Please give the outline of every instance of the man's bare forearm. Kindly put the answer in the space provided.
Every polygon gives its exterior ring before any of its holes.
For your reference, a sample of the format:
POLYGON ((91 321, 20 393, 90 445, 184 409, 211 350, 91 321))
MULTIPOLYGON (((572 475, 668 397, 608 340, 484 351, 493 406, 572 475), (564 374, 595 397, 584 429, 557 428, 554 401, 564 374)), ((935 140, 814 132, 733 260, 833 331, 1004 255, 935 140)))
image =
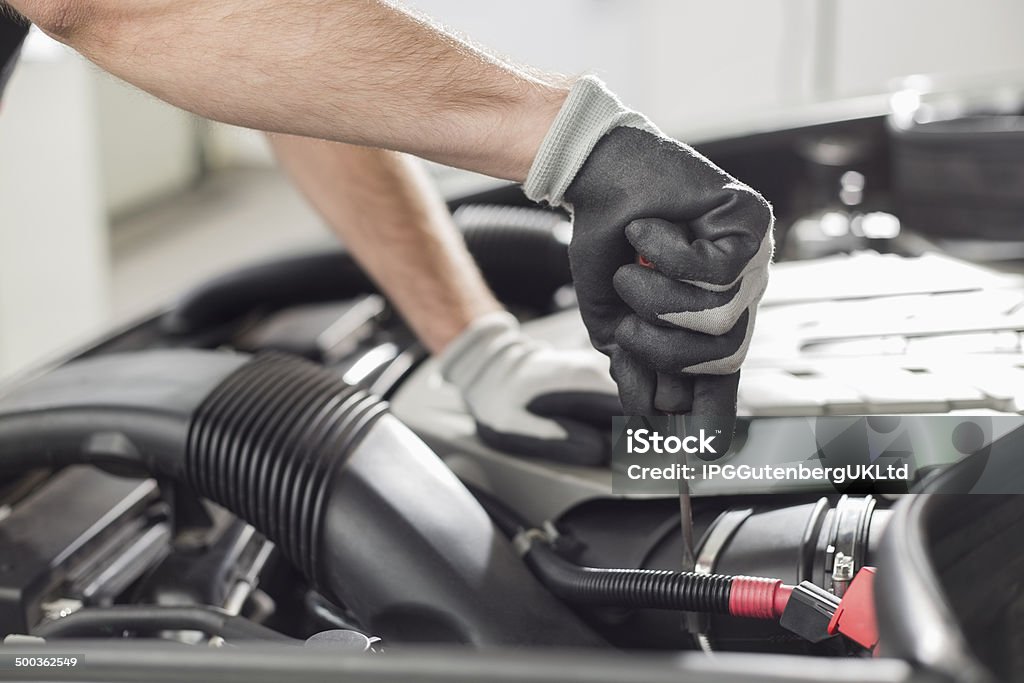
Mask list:
POLYGON ((348 142, 403 151, 451 165, 519 181, 525 178, 536 150, 565 97, 565 86, 501 62, 427 22, 383 0, 8 0, 15 9, 110 72, 163 99, 207 117, 252 128, 348 142))
POLYGON ((381 287, 431 352, 440 352, 477 317, 501 309, 485 284, 443 204, 417 160, 393 152, 293 136, 274 135, 270 138, 281 164, 377 284, 381 287))

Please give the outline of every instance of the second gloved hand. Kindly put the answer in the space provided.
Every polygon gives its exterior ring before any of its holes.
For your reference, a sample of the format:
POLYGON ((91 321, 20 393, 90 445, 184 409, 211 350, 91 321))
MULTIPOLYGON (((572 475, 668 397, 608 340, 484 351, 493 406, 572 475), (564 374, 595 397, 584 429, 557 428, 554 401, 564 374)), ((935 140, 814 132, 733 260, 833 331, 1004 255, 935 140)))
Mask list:
POLYGON ((553 349, 524 335, 513 315, 501 312, 481 317, 446 348, 440 358, 441 372, 445 379, 459 388, 469 411, 475 420, 481 440, 499 450, 571 464, 597 466, 607 461, 610 451, 611 417, 622 412, 605 359, 591 352, 553 349))

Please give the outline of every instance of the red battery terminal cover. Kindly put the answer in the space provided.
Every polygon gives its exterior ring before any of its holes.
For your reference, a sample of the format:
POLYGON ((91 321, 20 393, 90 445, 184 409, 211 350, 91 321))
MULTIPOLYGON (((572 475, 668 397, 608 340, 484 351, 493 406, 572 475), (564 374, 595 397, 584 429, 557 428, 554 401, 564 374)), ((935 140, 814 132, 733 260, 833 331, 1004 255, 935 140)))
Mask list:
POLYGON ((832 635, 840 634, 865 648, 873 651, 879 640, 874 598, 874 582, 876 571, 875 567, 864 567, 856 575, 844 594, 842 599, 828 626, 828 633, 832 635))

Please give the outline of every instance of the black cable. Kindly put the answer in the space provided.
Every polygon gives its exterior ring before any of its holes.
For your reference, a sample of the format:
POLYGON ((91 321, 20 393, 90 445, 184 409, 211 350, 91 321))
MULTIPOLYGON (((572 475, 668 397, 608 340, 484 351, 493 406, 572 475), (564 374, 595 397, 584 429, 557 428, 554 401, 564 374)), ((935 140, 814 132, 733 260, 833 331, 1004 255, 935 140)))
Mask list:
MULTIPOLYGON (((559 598, 578 605, 596 605, 677 610, 728 614, 732 577, 660 570, 581 567, 560 556, 548 542, 535 537, 523 551, 523 559, 547 588, 559 598)), ((467 482, 467 487, 503 533, 513 538, 531 527, 526 520, 491 494, 467 482)))
MULTIPOLYGON (((578 605, 597 605, 689 611, 728 614, 732 577, 660 570, 581 567, 560 556, 550 544, 540 539, 533 539, 525 550, 523 559, 548 589, 559 598, 578 605)), ((492 495, 471 484, 466 484, 499 529, 513 538, 530 527, 529 523, 517 513, 492 495)))
POLYGON ((242 617, 234 616, 212 607, 190 606, 119 605, 105 608, 84 608, 65 617, 40 625, 33 634, 46 639, 59 638, 83 638, 116 637, 127 631, 146 633, 181 630, 200 631, 210 636, 218 636, 230 641, 257 641, 300 642, 242 617))
POLYGON ((546 588, 561 599, 575 605, 624 607, 724 614, 736 614, 738 608, 742 616, 751 616, 752 612, 767 611, 778 581, 771 579, 644 569, 599 568, 580 566, 562 557, 548 540, 539 535, 531 537, 526 533, 531 527, 528 521, 491 494, 473 485, 463 482, 501 531, 517 542, 524 561, 546 588), (734 586, 738 580, 741 586, 739 605, 730 605, 734 586))
POLYGON ((506 505, 492 494, 471 483, 461 480, 463 484, 477 500, 490 517, 495 526, 510 539, 531 526, 528 521, 511 508, 506 505))
POLYGON ((525 561, 553 594, 573 604, 583 605, 675 610, 707 613, 730 614, 730 599, 733 577, 661 570, 581 567, 563 558, 546 542, 535 540, 524 557, 525 561))

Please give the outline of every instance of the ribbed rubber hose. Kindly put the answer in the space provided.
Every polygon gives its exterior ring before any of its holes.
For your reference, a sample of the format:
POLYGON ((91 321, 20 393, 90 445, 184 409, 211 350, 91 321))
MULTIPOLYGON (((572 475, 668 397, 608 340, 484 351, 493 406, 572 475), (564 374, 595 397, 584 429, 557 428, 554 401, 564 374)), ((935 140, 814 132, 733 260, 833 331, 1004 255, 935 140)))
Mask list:
POLYGON ((71 363, 0 398, 0 469, 49 465, 93 464, 140 472, 183 483, 247 521, 268 537, 323 596, 352 610, 366 627, 389 639, 468 643, 481 646, 603 647, 607 644, 537 582, 475 501, 436 454, 387 411, 384 402, 350 386, 331 370, 294 357, 275 354, 252 358, 244 355, 180 350, 108 356, 71 363))
POLYGON ((572 280, 568 258, 568 245, 571 229, 567 219, 557 213, 537 208, 479 204, 461 206, 454 214, 454 220, 461 229, 467 246, 488 284, 502 302, 508 305, 520 305, 543 310, 551 305, 553 295, 561 287, 571 284, 572 280))
POLYGON ((261 530, 304 575, 319 583, 317 574, 324 503, 332 480, 331 475, 369 427, 386 411, 386 404, 363 391, 347 385, 339 377, 319 367, 290 356, 268 354, 245 365, 214 390, 197 409, 189 431, 185 460, 186 482, 200 494, 222 504, 261 530))

